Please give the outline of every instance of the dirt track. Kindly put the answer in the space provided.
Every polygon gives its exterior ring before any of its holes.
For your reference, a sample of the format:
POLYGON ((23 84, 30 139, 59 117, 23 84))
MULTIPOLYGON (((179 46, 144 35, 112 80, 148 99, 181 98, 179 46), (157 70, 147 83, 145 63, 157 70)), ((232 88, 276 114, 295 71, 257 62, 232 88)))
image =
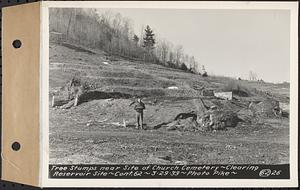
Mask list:
MULTIPOLYGON (((289 118, 265 119, 259 121, 254 125, 240 122, 236 127, 223 131, 209 132, 169 131, 162 127, 154 130, 156 125, 174 118, 179 112, 198 111, 197 99, 200 95, 197 89, 206 87, 218 89, 224 86, 228 79, 220 77, 214 77, 202 78, 196 75, 156 65, 127 61, 120 59, 116 61, 109 61, 104 54, 91 55, 84 52, 80 52, 64 47, 52 45, 50 49, 50 94, 55 92, 58 88, 68 82, 72 75, 76 74, 86 78, 96 86, 96 90, 103 92, 119 92, 130 96, 137 95, 143 96, 146 104, 145 121, 148 130, 134 130, 134 113, 133 108, 128 106, 133 98, 104 98, 99 97, 67 110, 63 110, 50 107, 50 163, 64 164, 77 163, 91 163, 95 164, 108 163, 129 163, 144 164, 148 163, 171 164, 180 161, 189 164, 227 164, 231 163, 238 164, 276 164, 289 162, 289 118), (179 90, 173 91, 165 88, 169 86, 179 86, 179 90), (110 65, 102 65, 103 61, 108 61, 110 65), (126 121, 126 128, 121 125, 126 121)), ((288 88, 266 83, 262 84, 252 82, 242 81, 243 85, 263 91, 272 91, 275 98, 279 99, 284 104, 288 103, 288 88)), ((221 101, 215 102, 225 107, 235 110, 245 107, 244 102, 261 98, 258 93, 250 97, 240 98, 241 103, 221 101)), ((208 104, 211 100, 206 100, 208 104)))

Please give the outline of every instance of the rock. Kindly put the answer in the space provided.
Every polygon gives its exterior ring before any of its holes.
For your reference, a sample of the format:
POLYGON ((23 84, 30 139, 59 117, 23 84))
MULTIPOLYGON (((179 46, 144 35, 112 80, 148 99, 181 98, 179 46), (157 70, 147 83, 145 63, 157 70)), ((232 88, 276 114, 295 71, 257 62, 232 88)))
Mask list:
POLYGON ((167 88, 170 89, 174 90, 179 89, 177 86, 171 86, 167 88))
POLYGON ((108 159, 114 156, 114 154, 112 153, 103 153, 105 154, 101 154, 101 157, 105 159, 108 159))
POLYGON ((94 140, 90 139, 89 139, 84 142, 90 143, 94 143, 94 140))
POLYGON ((172 163, 168 160, 162 159, 158 157, 151 155, 150 155, 148 159, 147 157, 147 163, 154 164, 169 164, 172 163))
POLYGON ((187 165, 187 161, 176 161, 175 164, 180 165, 187 165))
POLYGON ((228 149, 236 149, 236 146, 232 145, 226 145, 225 148, 228 149))
POLYGON ((171 162, 172 160, 171 156, 167 155, 165 156, 160 156, 157 158, 161 159, 166 160, 171 162))

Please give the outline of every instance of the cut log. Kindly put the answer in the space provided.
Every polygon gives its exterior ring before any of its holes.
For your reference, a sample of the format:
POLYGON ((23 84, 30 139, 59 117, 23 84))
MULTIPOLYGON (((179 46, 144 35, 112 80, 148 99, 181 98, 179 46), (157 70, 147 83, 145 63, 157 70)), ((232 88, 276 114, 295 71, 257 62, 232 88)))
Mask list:
POLYGON ((68 100, 67 100, 63 97, 57 96, 53 96, 52 98, 51 105, 52 107, 61 106, 69 102, 68 100))
POLYGON ((73 105, 74 107, 75 100, 72 100, 70 101, 66 104, 65 104, 59 108, 63 109, 68 109, 72 107, 73 105))

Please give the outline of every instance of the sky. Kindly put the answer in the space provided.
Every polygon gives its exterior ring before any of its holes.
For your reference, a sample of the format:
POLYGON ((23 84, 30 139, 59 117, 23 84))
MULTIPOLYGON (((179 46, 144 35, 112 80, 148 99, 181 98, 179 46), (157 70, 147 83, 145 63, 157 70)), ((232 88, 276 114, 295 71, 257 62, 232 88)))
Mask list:
POLYGON ((257 74, 259 79, 270 82, 278 82, 289 81, 290 45, 290 12, 287 10, 207 10, 155 9, 112 9, 113 12, 119 12, 122 16, 130 18, 133 22, 134 32, 140 36, 142 26, 149 25, 154 31, 160 39, 166 39, 176 45, 183 45, 185 53, 195 56, 196 60, 202 65, 204 65, 209 74, 234 77, 240 77, 244 79, 249 79, 249 71, 253 71, 257 74))

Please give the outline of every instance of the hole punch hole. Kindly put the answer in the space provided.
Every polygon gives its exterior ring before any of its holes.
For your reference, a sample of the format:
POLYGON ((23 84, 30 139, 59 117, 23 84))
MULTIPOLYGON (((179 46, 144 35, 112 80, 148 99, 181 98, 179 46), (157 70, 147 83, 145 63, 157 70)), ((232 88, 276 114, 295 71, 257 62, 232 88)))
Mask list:
POLYGON ((20 150, 21 146, 19 142, 15 142, 12 144, 12 148, 15 152, 16 151, 20 150))
POLYGON ((14 48, 18 49, 19 48, 23 45, 22 44, 20 40, 14 40, 12 44, 14 48))

